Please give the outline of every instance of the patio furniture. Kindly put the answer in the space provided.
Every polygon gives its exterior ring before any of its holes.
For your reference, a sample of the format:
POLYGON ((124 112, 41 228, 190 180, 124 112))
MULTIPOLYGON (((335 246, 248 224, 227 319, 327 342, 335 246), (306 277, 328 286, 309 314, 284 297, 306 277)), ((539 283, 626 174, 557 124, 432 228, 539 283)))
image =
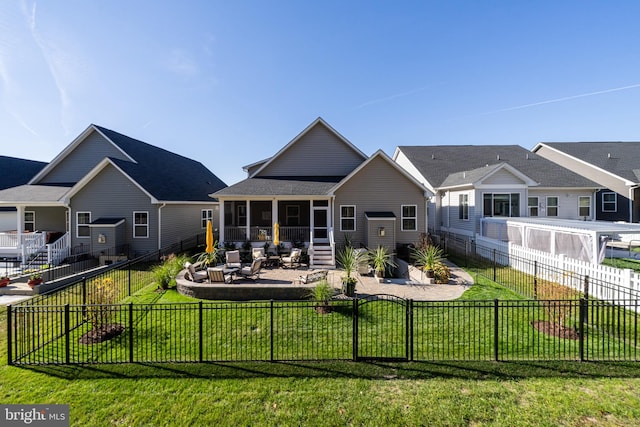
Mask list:
POLYGON ((302 250, 298 248, 293 248, 289 256, 285 256, 281 257, 282 265, 285 268, 293 268, 294 264, 298 266, 299 266, 302 250))
MULTIPOLYGON (((232 283, 232 273, 228 274, 225 274, 225 269, 217 267, 215 268, 208 268, 207 270, 209 277, 209 281, 212 283, 232 283)), ((234 272, 238 270, 235 269, 230 269, 234 272)))
POLYGON ((266 262, 267 258, 265 254, 264 248, 253 248, 252 251, 252 258, 253 260, 260 259, 264 262, 265 260, 266 262))
POLYGON ((307 284, 312 283, 326 279, 328 274, 328 270, 322 270, 314 272, 313 272, 306 275, 301 275, 297 280, 298 283, 303 284, 307 284))
POLYGON ((185 274, 185 278, 192 281, 197 282, 201 282, 207 279, 208 275, 206 271, 196 271, 196 267, 192 263, 188 262, 184 264, 187 271, 185 274))
POLYGON ((241 268, 242 266, 240 255, 240 253, 237 249, 236 251, 227 251, 225 254, 226 258, 226 262, 225 267, 230 268, 241 268))
POLYGON ((280 256, 269 256, 265 262, 264 263, 265 267, 270 268, 275 268, 279 267, 281 263, 281 259, 280 256))
POLYGON ((259 274, 261 269, 262 263, 262 259, 255 259, 250 266, 242 267, 237 273, 244 278, 254 280, 259 279, 259 274))

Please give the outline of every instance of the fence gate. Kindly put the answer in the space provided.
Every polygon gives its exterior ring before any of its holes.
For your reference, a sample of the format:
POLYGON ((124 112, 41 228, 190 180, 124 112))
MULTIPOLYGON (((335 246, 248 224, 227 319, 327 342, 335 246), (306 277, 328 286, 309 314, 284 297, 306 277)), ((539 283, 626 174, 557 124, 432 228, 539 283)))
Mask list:
POLYGON ((409 327, 410 305, 408 300, 389 295, 373 295, 357 300, 356 326, 355 330, 357 334, 354 341, 356 360, 390 360, 405 361, 410 359, 410 332, 409 327))

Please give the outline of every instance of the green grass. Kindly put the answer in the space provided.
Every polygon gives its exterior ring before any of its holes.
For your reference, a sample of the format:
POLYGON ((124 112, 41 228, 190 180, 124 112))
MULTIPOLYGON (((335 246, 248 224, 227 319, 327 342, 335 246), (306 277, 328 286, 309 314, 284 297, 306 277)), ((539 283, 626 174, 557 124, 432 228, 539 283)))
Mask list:
POLYGON ((623 258, 605 258, 601 264, 623 269, 631 269, 637 272, 640 272, 640 260, 623 258))

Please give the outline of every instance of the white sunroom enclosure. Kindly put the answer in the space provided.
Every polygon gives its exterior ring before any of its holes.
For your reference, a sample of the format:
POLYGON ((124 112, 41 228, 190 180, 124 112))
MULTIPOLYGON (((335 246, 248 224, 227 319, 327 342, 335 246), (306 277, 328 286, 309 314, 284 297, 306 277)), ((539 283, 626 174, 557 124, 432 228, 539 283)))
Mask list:
POLYGON ((560 219, 549 219, 524 217, 514 218, 485 217, 480 220, 480 236, 550 253, 554 255, 564 255, 568 257, 598 264, 604 257, 606 246, 616 242, 625 242, 629 244, 635 240, 640 240, 640 224, 623 223, 600 221, 587 221, 560 219))

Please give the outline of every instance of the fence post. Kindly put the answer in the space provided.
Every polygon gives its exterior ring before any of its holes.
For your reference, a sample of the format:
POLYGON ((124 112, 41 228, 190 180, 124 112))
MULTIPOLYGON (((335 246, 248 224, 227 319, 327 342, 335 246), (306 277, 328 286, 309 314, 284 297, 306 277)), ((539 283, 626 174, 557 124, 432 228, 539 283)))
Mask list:
POLYGON ((498 312, 499 308, 499 300, 494 298, 494 360, 497 361, 499 360, 499 348, 498 344, 499 336, 499 330, 498 326, 499 320, 499 316, 498 312))
POLYGON ((538 273, 538 261, 536 260, 534 260, 534 272, 533 283, 534 287, 533 292, 534 299, 536 300, 538 299, 537 294, 537 287, 538 281, 537 283, 538 273))
POLYGON ((131 301, 128 305, 129 319, 129 362, 133 364, 134 358, 134 345, 133 341, 134 337, 133 330, 133 304, 131 301))
POLYGON ((585 362, 584 347, 584 332, 585 330, 584 325, 586 321, 587 307, 587 300, 583 298, 580 299, 579 312, 579 357, 581 362, 585 362))
POLYGON ((198 314, 199 332, 198 330, 199 338, 198 340, 199 344, 199 362, 203 362, 203 303, 201 299, 198 304, 198 314))
POLYGON ((353 322, 352 326, 353 330, 353 338, 352 349, 353 353, 352 358, 353 356, 353 361, 357 361, 358 353, 358 302, 357 297, 352 300, 352 316, 353 322))
POLYGON ((406 320, 407 324, 406 331, 407 353, 407 358, 409 361, 413 361, 413 353, 414 345, 413 336, 414 338, 413 329, 413 299, 409 299, 407 302, 406 320))
POLYGON ((467 240, 465 240, 465 249, 464 266, 467 267, 468 267, 468 258, 470 255, 470 248, 469 250, 470 242, 467 240))
POLYGON ((583 284, 583 289, 584 297, 585 299, 589 299, 589 276, 585 274, 583 284))
POLYGON ((127 279, 128 287, 128 296, 131 296, 131 261, 128 261, 127 266, 128 264, 128 270, 127 268, 128 276, 128 281, 127 279))
POLYGON ((65 364, 70 364, 70 307, 68 303, 64 307, 64 316, 65 338, 65 364))
POLYGON ((496 279, 496 271, 497 267, 496 260, 496 250, 494 247, 493 252, 493 280, 495 283, 496 279))
POLYGON ((12 330, 12 307, 10 303, 7 307, 7 341, 8 345, 7 352, 7 363, 9 366, 13 365, 12 354, 12 337, 13 339, 12 330))
POLYGON ((82 276, 82 310, 83 318, 86 317, 87 313, 87 291, 86 276, 82 276))
POLYGON ((274 301, 272 298, 270 301, 270 361, 273 362, 274 360, 274 301))

